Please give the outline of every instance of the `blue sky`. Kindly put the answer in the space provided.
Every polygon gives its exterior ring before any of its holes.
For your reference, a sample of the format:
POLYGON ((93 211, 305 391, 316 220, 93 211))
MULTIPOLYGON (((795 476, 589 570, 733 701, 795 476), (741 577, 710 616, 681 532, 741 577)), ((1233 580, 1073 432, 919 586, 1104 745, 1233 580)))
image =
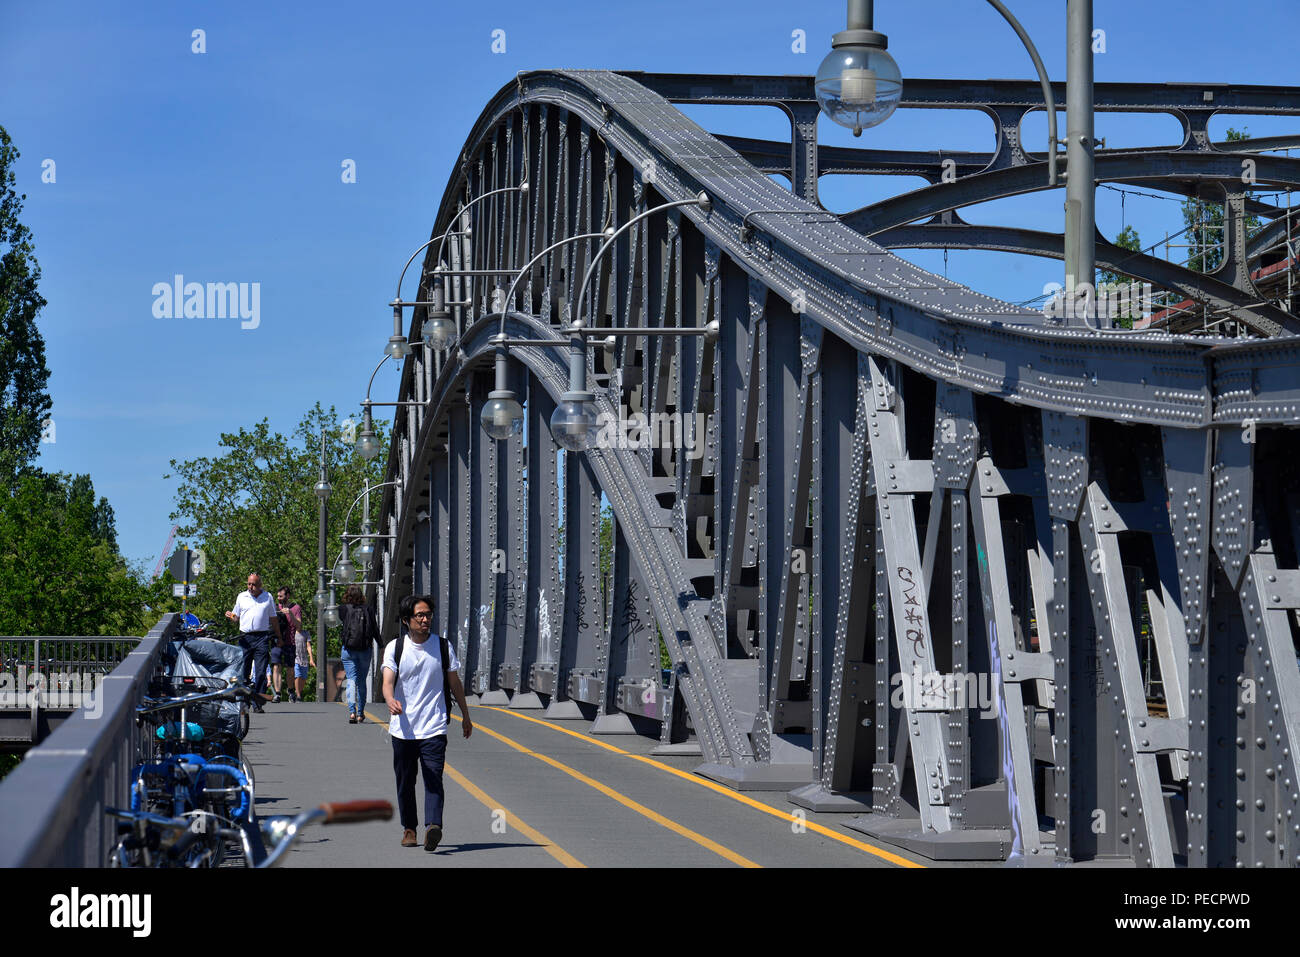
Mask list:
MULTIPOLYGON (((389 299, 404 259, 424 240, 465 136, 489 98, 519 70, 554 67, 620 68, 672 72, 812 74, 844 18, 843 2, 589 2, 400 3, 94 2, 0 0, 0 119, 23 154, 17 172, 49 303, 39 320, 47 347, 56 441, 41 448, 46 469, 88 473, 116 510, 122 551, 152 567, 169 529, 175 484, 163 478, 169 461, 214 453, 219 434, 263 418, 287 434, 312 402, 356 409, 390 329, 389 299), (155 318, 153 286, 180 273, 189 281, 261 283, 260 326, 241 330, 239 320, 155 318), (793 30, 807 31, 807 54, 791 52, 793 30), (356 183, 341 182, 341 163, 356 163, 356 183), (195 29, 205 30, 206 53, 191 52, 195 29), (506 31, 506 53, 491 50, 495 29, 506 31), (41 182, 46 159, 54 160, 55 183, 41 182)), ((1096 26, 1107 31, 1107 52, 1096 58, 1097 80, 1289 83, 1299 9, 1281 0, 1252 5, 1253 16, 1225 16, 1223 5, 1202 0, 1096 1, 1096 26)), ((1032 78, 1032 66, 1014 34, 989 6, 976 0, 879 0, 875 17, 906 77, 1032 78)), ((979 115, 901 111, 857 143, 892 148, 990 149, 992 126, 979 115)), ((951 277, 1012 301, 1032 298, 1061 266, 1018 257, 953 252, 946 267, 951 277)), ((1064 2, 1011 0, 1057 80, 1065 73, 1064 2)), ((788 126, 773 109, 689 109, 707 129, 746 135, 788 138, 788 126)), ((987 206, 976 220, 1059 229, 1060 199, 1042 194, 987 206)), ((823 181, 823 201, 834 210, 853 208, 918 185, 913 180, 823 181)), ((1173 141, 1174 121, 1102 116, 1097 131, 1115 145, 1173 141)), ((1181 226, 1177 203, 1129 197, 1123 214, 1149 242, 1181 226)), ((1220 138, 1230 123, 1263 136, 1295 129, 1283 121, 1218 118, 1211 131, 1220 138)), ((1121 228, 1119 196, 1099 191, 1099 226, 1110 237, 1121 228)), ((386 368, 376 381, 376 399, 391 398, 397 373, 386 368)), ((823 142, 851 146, 851 135, 822 121, 823 142)), ((927 268, 945 270, 940 253, 910 257, 927 268)), ((1030 126, 1030 148, 1046 134, 1030 126)))

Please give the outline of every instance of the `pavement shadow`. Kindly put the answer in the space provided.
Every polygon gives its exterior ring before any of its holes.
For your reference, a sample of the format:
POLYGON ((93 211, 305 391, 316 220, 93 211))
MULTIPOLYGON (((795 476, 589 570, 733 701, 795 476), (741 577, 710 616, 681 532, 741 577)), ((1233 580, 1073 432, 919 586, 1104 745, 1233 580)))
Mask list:
POLYGON ((519 843, 464 843, 459 845, 453 844, 441 844, 434 854, 452 854, 483 850, 536 847, 540 845, 519 843))

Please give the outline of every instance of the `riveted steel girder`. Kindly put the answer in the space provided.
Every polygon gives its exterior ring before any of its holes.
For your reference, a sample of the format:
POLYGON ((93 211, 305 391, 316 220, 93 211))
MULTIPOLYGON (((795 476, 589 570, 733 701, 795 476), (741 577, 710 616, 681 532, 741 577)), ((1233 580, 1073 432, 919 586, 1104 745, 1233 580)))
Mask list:
POLYGON ((507 335, 540 343, 512 348, 516 392, 526 397, 527 439, 490 448, 477 424, 498 325, 491 284, 477 276, 460 286, 458 349, 430 367, 407 362, 400 391, 423 405, 398 411, 381 526, 396 536, 380 562, 390 598, 399 597, 413 544, 432 537, 428 575, 445 599, 469 680, 484 695, 510 690, 515 707, 569 704, 604 733, 661 724, 660 741, 682 749, 688 719, 707 774, 734 786, 788 790, 795 804, 860 815, 846 824, 927 855, 1150 864, 1295 864, 1290 832, 1300 678, 1290 643, 1300 599, 1300 375, 1300 342, 1288 337, 1237 343, 1156 332, 1120 335, 1065 328, 910 266, 817 208, 806 193, 792 196, 628 75, 576 71, 527 73, 497 94, 473 130, 434 227, 470 226, 451 258, 484 270, 515 265, 555 239, 707 190, 713 205, 649 219, 597 262, 591 244, 573 244, 538 267, 505 323, 507 335), (618 432, 558 468, 546 420, 568 383, 566 348, 549 344, 594 261, 586 321, 617 326, 722 327, 716 340, 624 336, 589 350, 588 383, 607 422, 645 416, 636 442, 618 432), (522 621, 512 633, 494 557, 522 568, 522 621), (467 198, 522 180, 525 155, 535 190, 461 212, 467 198), (674 667, 666 689, 655 677, 660 636, 674 667), (608 568, 601 567, 601 502, 609 504, 608 568), (414 514, 430 502, 427 527, 414 514))

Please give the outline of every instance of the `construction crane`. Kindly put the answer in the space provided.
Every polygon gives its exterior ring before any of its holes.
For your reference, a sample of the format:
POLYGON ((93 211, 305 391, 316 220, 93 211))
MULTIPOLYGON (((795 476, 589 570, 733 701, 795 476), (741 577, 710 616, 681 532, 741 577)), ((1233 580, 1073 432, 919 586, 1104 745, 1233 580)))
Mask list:
POLYGON ((153 573, 152 580, 156 580, 162 573, 165 564, 169 556, 171 548, 176 536, 179 526, 174 524, 171 528, 168 538, 162 550, 161 555, 153 573))

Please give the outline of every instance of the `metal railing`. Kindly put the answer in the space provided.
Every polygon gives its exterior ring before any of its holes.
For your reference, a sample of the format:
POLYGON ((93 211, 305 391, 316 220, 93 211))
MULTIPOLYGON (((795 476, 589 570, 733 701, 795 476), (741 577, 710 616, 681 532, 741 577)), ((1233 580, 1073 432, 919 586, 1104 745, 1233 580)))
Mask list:
POLYGON ((100 678, 113 672, 140 643, 140 638, 96 637, 0 637, 0 675, 4 676, 0 688, 0 709, 26 709, 38 703, 42 697, 46 707, 65 707, 60 701, 71 700, 74 708, 80 703, 75 696, 93 691, 100 678))
POLYGON ((140 733, 134 712, 173 633, 180 627, 178 614, 164 616, 145 638, 87 639, 41 639, 40 662, 56 660, 82 666, 82 674, 109 662, 107 645, 135 643, 133 649, 121 655, 120 663, 96 683, 96 708, 76 710, 45 742, 29 750, 21 764, 0 783, 0 867, 101 867, 113 838, 113 824, 104 814, 104 807, 119 803, 128 791, 130 769, 136 764, 140 733), (71 648, 79 642, 103 658, 89 657, 71 648), (103 648, 90 648, 97 641, 107 642, 103 648))

